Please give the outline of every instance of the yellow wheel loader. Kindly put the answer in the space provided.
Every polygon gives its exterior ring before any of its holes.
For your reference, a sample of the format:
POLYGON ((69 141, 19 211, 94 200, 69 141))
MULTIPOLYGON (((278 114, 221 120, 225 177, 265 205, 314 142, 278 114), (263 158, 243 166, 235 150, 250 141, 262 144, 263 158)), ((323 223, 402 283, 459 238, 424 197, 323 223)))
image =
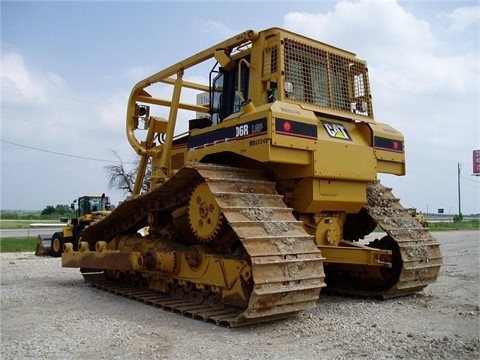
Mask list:
POLYGON ((407 210, 410 214, 413 217, 424 227, 428 227, 428 223, 424 214, 418 212, 416 208, 407 208, 407 210))
POLYGON ((414 294, 436 280, 441 266, 439 243, 402 207, 389 188, 382 186, 376 177, 379 173, 405 175, 405 140, 399 131, 375 120, 366 62, 347 51, 279 28, 272 28, 259 32, 248 30, 178 62, 138 82, 131 91, 126 114, 126 137, 140 159, 133 196, 120 204, 109 216, 85 229, 77 251, 74 244, 66 244, 62 259, 63 267, 79 267, 86 281, 96 287, 199 319, 233 327, 290 317, 316 304, 321 289, 339 294, 385 298, 414 294), (361 240, 379 225, 386 234, 368 244, 361 240), (149 162, 151 166, 150 191, 139 193, 149 162), (139 230, 148 226, 148 235, 140 235, 139 230))
POLYGON ((78 247, 79 241, 85 228, 109 215, 111 211, 111 205, 108 197, 103 194, 100 196, 84 196, 80 197, 71 204, 72 211, 76 208, 76 217, 67 222, 60 232, 55 232, 52 236, 38 235, 37 245, 35 255, 41 256, 48 255, 55 257, 60 257, 63 251, 63 247, 65 243, 71 243, 75 249, 78 247))

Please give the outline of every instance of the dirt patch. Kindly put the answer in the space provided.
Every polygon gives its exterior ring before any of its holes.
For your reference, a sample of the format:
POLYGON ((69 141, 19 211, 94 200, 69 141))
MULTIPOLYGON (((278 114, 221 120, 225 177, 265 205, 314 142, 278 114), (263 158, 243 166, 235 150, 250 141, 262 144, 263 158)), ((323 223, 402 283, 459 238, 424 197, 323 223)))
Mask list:
POLYGON ((384 301, 357 299, 321 295, 315 307, 292 319, 235 329, 224 328, 139 303, 94 289, 85 284, 78 269, 61 268, 60 259, 37 257, 30 253, 1 254, 1 359, 35 358, 40 359, 192 359, 207 358, 230 359, 366 359, 370 358, 395 359, 478 359, 480 355, 479 267, 480 231, 433 233, 441 245, 443 264, 438 281, 417 295, 384 301))

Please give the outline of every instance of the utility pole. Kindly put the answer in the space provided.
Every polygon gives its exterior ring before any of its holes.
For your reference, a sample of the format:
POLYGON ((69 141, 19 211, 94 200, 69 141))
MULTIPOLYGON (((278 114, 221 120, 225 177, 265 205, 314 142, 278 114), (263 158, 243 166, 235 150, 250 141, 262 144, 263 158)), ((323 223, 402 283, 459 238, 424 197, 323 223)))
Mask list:
POLYGON ((459 214, 457 215, 461 216, 461 193, 460 182, 461 168, 461 164, 459 163, 457 163, 458 175, 458 204, 459 214))

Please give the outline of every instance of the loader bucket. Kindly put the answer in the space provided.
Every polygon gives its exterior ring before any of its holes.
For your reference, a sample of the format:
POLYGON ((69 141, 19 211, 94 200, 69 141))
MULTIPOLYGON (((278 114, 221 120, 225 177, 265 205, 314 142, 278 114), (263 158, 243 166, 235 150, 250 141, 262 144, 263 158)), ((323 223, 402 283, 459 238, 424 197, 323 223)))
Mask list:
POLYGON ((50 256, 51 252, 51 236, 45 235, 41 235, 39 234, 38 236, 36 249, 35 251, 35 255, 38 256, 50 256))

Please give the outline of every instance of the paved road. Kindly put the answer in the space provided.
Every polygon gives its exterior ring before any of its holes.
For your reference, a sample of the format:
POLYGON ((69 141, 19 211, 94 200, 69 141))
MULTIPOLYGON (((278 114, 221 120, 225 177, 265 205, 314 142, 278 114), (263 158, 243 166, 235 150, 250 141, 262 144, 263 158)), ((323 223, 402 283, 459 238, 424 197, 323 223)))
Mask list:
POLYGON ((51 235, 55 232, 60 231, 60 227, 44 228, 37 228, 15 229, 0 229, 0 238, 11 237, 30 237, 37 238, 38 234, 45 235, 51 235))

